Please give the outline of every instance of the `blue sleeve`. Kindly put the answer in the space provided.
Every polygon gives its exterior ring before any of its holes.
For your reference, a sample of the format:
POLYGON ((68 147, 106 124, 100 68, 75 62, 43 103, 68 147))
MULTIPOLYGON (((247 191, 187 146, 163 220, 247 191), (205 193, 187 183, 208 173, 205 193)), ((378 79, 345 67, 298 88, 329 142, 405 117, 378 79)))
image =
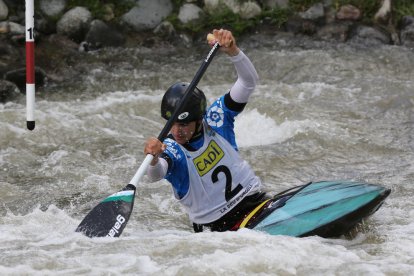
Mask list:
POLYGON ((166 150, 164 151, 170 158, 172 162, 169 165, 167 173, 165 177, 173 186, 174 192, 177 198, 181 198, 188 193, 189 186, 189 178, 186 158, 184 153, 180 147, 174 140, 168 138, 163 141, 167 146, 166 150))
POLYGON ((227 140, 233 147, 237 152, 238 149, 235 138, 234 127, 234 123, 235 117, 241 112, 234 111, 225 106, 224 99, 224 94, 214 102, 208 109, 205 116, 205 119, 209 126, 227 140))

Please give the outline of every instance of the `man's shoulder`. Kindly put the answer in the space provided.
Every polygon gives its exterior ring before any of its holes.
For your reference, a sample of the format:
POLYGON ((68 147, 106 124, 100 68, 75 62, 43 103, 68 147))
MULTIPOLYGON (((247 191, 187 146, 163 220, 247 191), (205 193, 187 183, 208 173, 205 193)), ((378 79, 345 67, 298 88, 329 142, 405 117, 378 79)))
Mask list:
POLYGON ((210 106, 207 111, 206 116, 206 121, 209 126, 214 127, 220 127, 223 125, 224 121, 225 113, 226 109, 224 105, 223 96, 214 101, 210 106))
POLYGON ((234 118, 241 112, 232 110, 226 106, 225 101, 225 95, 223 95, 215 100, 210 106, 207 111, 206 116, 206 120, 209 125, 214 128, 216 127, 220 127, 227 124, 229 120, 233 122, 234 118))

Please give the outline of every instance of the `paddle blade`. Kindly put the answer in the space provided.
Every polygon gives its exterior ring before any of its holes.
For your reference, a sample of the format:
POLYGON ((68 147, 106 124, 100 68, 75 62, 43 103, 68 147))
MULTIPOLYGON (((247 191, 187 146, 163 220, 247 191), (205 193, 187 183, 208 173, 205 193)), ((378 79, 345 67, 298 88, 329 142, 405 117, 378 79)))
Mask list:
POLYGON ((111 195, 101 202, 93 209, 90 212, 77 227, 76 232, 80 232, 89 237, 118 237, 120 236, 128 221, 133 208, 136 187, 130 184, 129 183, 125 188, 118 192, 111 195))

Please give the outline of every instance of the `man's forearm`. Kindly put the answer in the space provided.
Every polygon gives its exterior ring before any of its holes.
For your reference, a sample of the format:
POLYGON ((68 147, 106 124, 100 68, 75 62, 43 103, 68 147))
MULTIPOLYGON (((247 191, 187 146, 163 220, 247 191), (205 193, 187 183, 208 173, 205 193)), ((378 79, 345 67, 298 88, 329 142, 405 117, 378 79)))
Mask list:
POLYGON ((241 51, 240 51, 238 55, 231 58, 237 72, 238 76, 237 80, 233 86, 230 91, 230 95, 233 100, 239 103, 247 103, 250 96, 253 92, 259 79, 257 72, 254 66, 248 57, 241 51))
POLYGON ((158 162, 154 165, 149 165, 147 169, 147 175, 151 183, 152 182, 158 181, 164 178, 167 172, 168 168, 168 164, 166 160, 162 158, 160 158, 156 157, 158 158, 158 162))

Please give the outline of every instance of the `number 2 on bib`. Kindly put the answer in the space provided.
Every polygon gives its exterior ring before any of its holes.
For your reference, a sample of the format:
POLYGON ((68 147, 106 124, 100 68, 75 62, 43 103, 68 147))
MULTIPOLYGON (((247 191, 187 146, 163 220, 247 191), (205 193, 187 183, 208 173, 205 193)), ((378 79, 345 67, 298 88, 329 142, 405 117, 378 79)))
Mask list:
POLYGON ((220 173, 224 173, 226 178, 225 195, 226 202, 230 200, 241 191, 243 187, 241 186, 243 185, 239 184, 232 190, 232 176, 230 171, 227 166, 221 165, 220 164, 213 172, 211 177, 214 184, 215 183, 219 181, 218 176, 220 173))

